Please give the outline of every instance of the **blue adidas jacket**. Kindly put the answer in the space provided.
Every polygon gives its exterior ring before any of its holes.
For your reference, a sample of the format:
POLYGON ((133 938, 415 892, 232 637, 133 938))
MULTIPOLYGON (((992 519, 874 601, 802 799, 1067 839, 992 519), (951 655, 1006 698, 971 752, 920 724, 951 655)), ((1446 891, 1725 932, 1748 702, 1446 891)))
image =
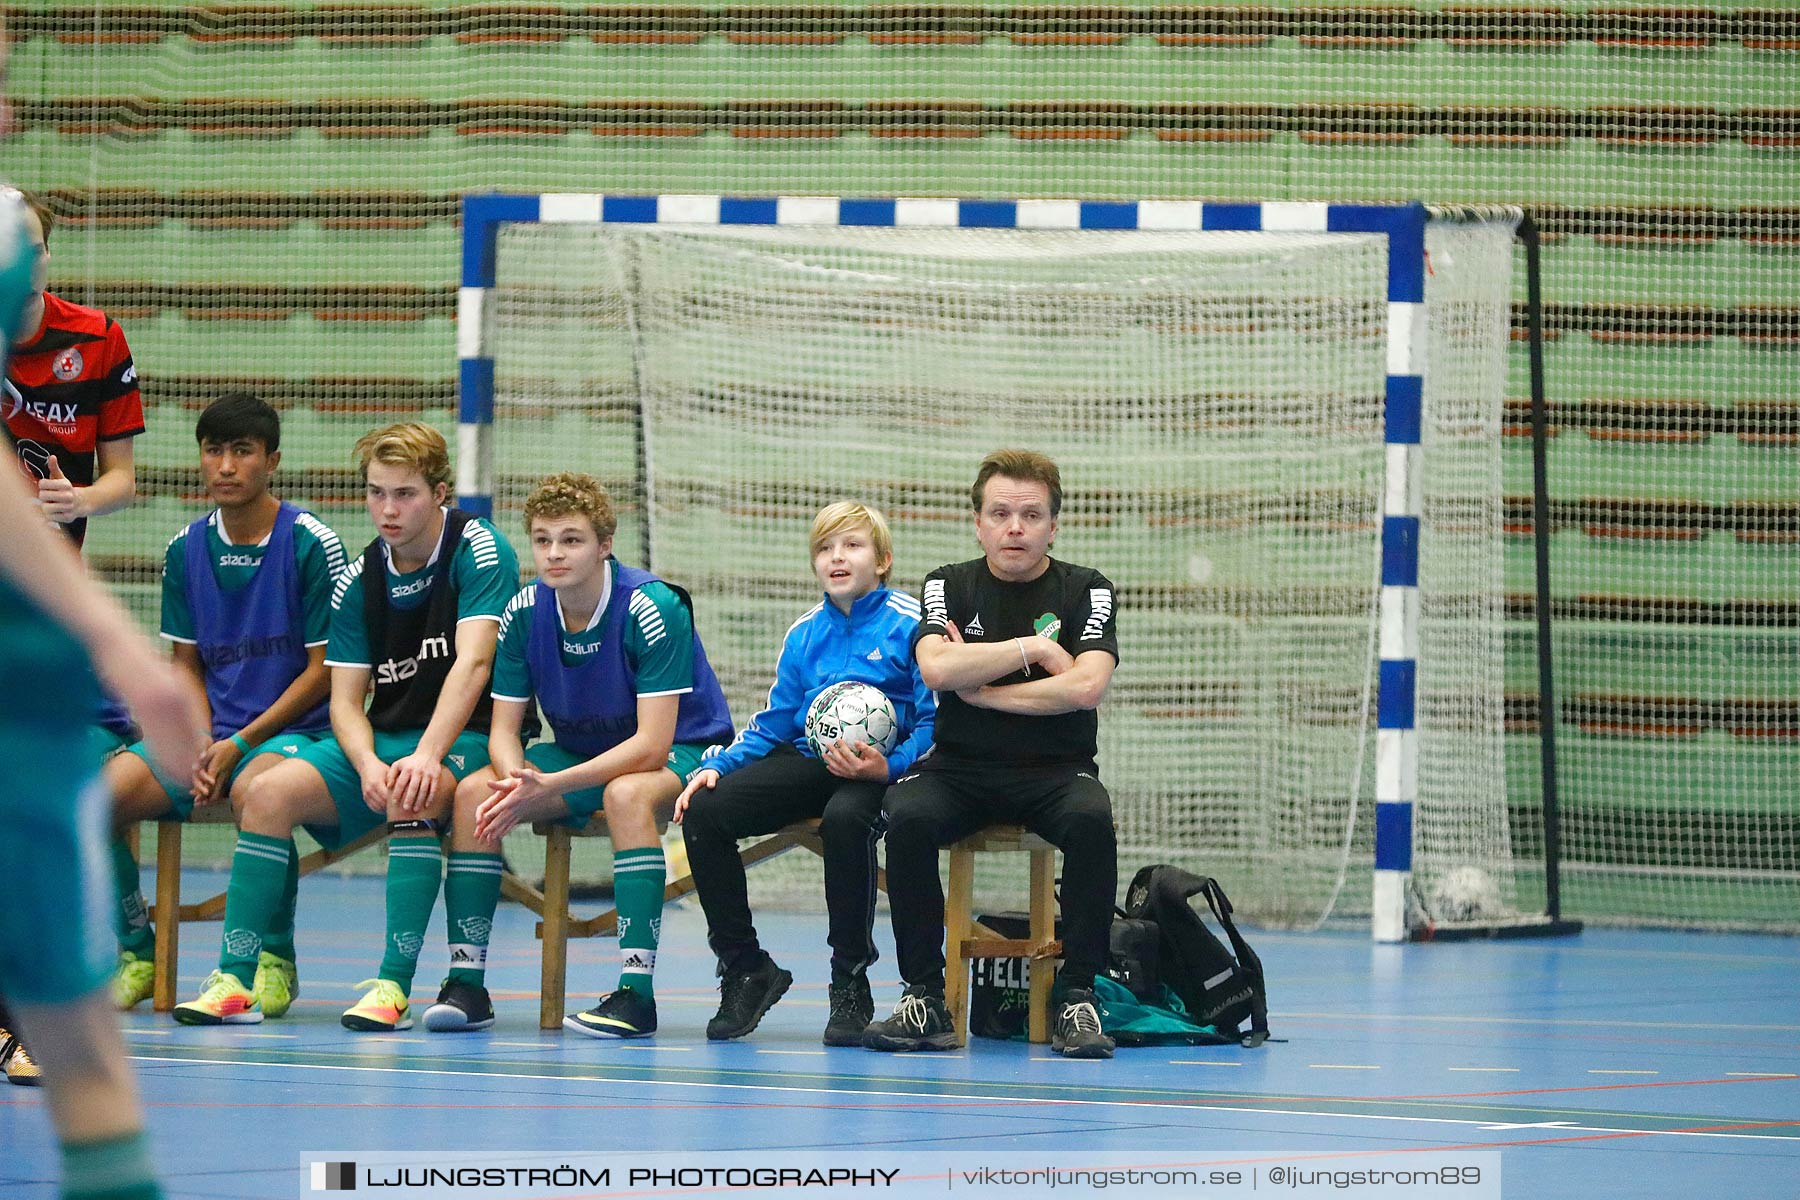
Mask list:
POLYGON ((919 601, 905 593, 880 586, 854 602, 848 616, 827 599, 806 612, 787 630, 767 703, 728 747, 708 753, 700 765, 723 775, 767 755, 778 744, 786 742, 813 758, 804 735, 804 717, 813 699, 830 684, 852 680, 877 686, 894 705, 902 737, 888 758, 890 779, 898 779, 930 747, 935 713, 935 694, 922 682, 912 651, 912 637, 920 618, 919 601))

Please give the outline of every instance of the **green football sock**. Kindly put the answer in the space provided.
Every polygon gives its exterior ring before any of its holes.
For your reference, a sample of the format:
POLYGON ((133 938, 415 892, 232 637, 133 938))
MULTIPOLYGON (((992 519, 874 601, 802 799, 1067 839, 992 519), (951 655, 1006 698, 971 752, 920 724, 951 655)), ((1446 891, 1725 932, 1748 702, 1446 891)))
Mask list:
POLYGON ((263 950, 290 962, 296 961, 295 940, 295 925, 299 871, 299 851, 291 837, 288 842, 289 864, 279 903, 271 919, 271 926, 264 939, 263 950))
POLYGON ((244 832, 239 834, 227 894, 220 968, 236 977, 245 988, 252 987, 258 958, 281 901, 284 883, 293 860, 291 840, 244 832))
POLYGON ((449 981, 484 987, 486 959, 493 919, 498 903, 504 864, 499 854, 451 852, 444 887, 450 951, 449 981))
POLYGON ((653 997, 653 973, 660 932, 666 865, 662 848, 655 846, 647 849, 616 851, 614 858, 614 889, 617 912, 621 963, 620 987, 628 986, 647 997, 653 997))
POLYGON ((61 1193, 63 1200, 160 1200, 162 1193, 156 1181, 146 1138, 139 1131, 117 1137, 85 1143, 65 1143, 62 1148, 63 1167, 61 1193))
POLYGON ((443 875, 443 853, 436 834, 399 835, 390 839, 386 892, 387 936, 378 976, 396 983, 404 991, 410 990, 418 958, 443 875))
POLYGON ((116 901, 114 915, 115 930, 121 950, 142 959, 150 959, 154 953, 154 933, 150 924, 148 908, 141 893, 140 868, 127 840, 121 836, 115 836, 110 845, 116 901))

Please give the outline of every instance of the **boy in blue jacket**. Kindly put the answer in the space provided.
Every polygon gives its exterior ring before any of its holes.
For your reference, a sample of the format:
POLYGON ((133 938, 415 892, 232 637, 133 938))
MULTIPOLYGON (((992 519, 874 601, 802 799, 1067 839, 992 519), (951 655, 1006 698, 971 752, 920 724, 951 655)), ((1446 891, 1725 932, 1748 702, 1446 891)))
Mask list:
POLYGON ((820 816, 831 957, 830 1014, 823 1038, 826 1045, 857 1045, 874 1012, 866 971, 878 957, 872 937, 882 797, 889 782, 905 773, 930 747, 936 700, 921 678, 910 645, 921 610, 916 598, 885 586, 892 564, 892 538, 883 514, 858 502, 827 505, 813 520, 810 541, 813 569, 825 591, 824 599, 801 616, 786 633, 768 703, 728 747, 709 753, 677 802, 674 819, 683 825, 689 864, 709 926, 709 941, 720 962, 722 1004, 706 1028, 709 1040, 731 1039, 749 1034, 793 981, 758 945, 736 840, 773 832, 798 820, 820 816), (803 723, 810 704, 824 688, 847 679, 874 685, 889 697, 898 718, 898 741, 890 756, 866 744, 835 741, 820 759, 808 747, 803 723))

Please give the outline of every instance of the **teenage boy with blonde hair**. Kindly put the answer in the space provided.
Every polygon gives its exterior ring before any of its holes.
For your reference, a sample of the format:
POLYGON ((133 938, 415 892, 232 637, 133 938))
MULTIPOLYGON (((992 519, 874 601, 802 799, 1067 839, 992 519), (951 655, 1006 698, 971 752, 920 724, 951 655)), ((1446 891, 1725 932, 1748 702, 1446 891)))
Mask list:
POLYGON ((727 704, 694 630, 690 600, 683 590, 611 557, 616 521, 607 490, 589 474, 563 473, 544 479, 526 501, 524 515, 539 581, 520 590, 506 607, 493 681, 494 718, 489 739, 490 765, 458 786, 446 905, 452 945, 452 971, 425 1022, 434 1032, 486 1028, 494 1018, 483 980, 488 936, 500 888, 499 840, 520 822, 559 820, 579 827, 603 807, 613 843, 621 970, 619 985, 592 1009, 565 1018, 566 1029, 599 1039, 647 1036, 658 1027, 652 985, 667 868, 656 829, 706 748, 731 736, 727 704), (523 749, 521 729, 534 696, 555 739, 523 749))
POLYGON ((288 870, 292 829, 303 823, 326 845, 343 845, 385 822, 390 831, 385 952, 377 976, 359 985, 369 990, 341 1019, 350 1030, 385 1031, 412 1027, 408 994, 443 869, 439 829, 457 782, 487 765, 488 684, 501 614, 518 581, 517 556, 489 521, 448 506, 450 467, 447 445, 436 429, 410 422, 372 431, 355 445, 369 512, 379 534, 337 580, 326 663, 331 669, 330 736, 246 785, 227 901, 221 960, 197 999, 175 1008, 175 1020, 188 1024, 255 1023, 265 1016, 250 988, 259 951, 269 935, 288 870))
POLYGON ((785 635, 767 705, 728 747, 707 756, 676 807, 721 977, 721 1006, 706 1028, 710 1040, 737 1038, 751 1032, 793 981, 758 944, 736 840, 775 831, 794 821, 819 816, 831 950, 830 1012, 822 1040, 829 1045, 859 1045, 874 1009, 866 972, 875 959, 876 844, 881 835, 881 805, 885 787, 930 748, 936 699, 921 679, 910 641, 922 613, 915 598, 886 586, 893 560, 891 534, 880 511, 847 500, 827 506, 813 520, 809 540, 812 566, 825 597, 794 622, 785 635), (805 739, 805 716, 815 696, 842 680, 868 683, 888 695, 898 718, 899 740, 889 756, 872 746, 837 740, 818 758, 805 739))

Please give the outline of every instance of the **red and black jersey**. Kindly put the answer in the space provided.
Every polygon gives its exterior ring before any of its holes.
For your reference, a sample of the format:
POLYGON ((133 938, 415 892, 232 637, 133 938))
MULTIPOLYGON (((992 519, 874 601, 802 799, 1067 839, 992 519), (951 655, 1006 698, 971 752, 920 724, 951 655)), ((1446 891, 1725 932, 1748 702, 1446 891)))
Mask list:
MULTIPOLYGON (((43 325, 34 341, 13 350, 5 382, 4 421, 27 477, 35 480, 47 476, 49 458, 54 454, 64 475, 77 486, 91 485, 96 473, 96 444, 143 433, 145 425, 135 366, 122 329, 103 313, 46 293, 43 325)), ((65 527, 78 546, 84 538, 86 521, 76 521, 65 527)))

